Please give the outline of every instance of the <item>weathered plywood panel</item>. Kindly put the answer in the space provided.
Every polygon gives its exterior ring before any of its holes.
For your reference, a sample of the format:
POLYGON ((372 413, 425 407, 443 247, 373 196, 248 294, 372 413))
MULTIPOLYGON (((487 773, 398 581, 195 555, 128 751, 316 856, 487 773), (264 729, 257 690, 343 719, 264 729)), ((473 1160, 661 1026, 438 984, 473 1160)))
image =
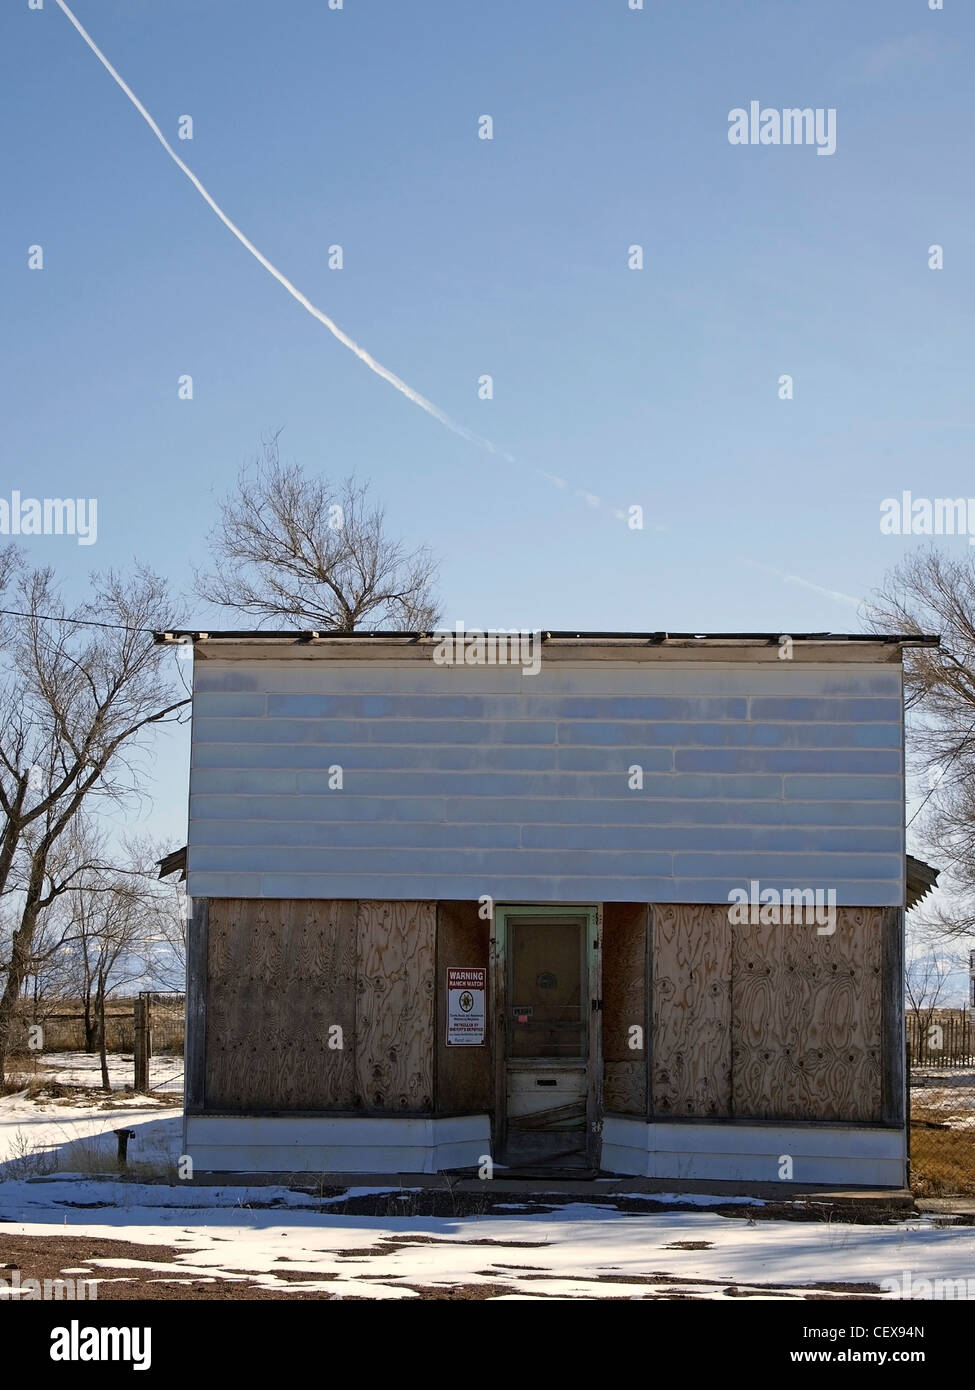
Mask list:
POLYGON ((355 985, 355 903, 318 901, 223 899, 209 903, 205 1101, 207 1110, 344 1110, 357 1105, 353 1056, 355 985))
POLYGON ((881 1004, 883 1023, 882 1088, 882 1119, 886 1124, 903 1125, 906 1119, 907 1101, 906 1085, 904 967, 904 913, 902 909, 885 909, 882 914, 883 949, 882 954, 881 1004))
POLYGON ((357 931, 358 978, 355 1021, 357 1086, 362 1105, 367 1111, 429 1113, 433 1106, 433 1092, 436 903, 428 901, 363 901, 358 904, 357 931))
POLYGON ((653 1101, 655 1115, 724 1116, 737 1119, 872 1122, 882 1119, 881 1066, 883 1051, 883 910, 871 908, 838 908, 834 933, 820 936, 813 925, 730 924, 726 905, 654 908, 653 995, 653 1101))
POLYGON ((606 1112, 644 1118, 647 1113, 647 1065, 644 1059, 640 1060, 604 1061, 604 1102, 606 1112))
POLYGON ((647 1114, 647 1052, 650 1036, 647 1002, 647 905, 606 903, 604 910, 602 943, 603 961, 603 1019, 604 1105, 607 1112, 643 1116, 647 1114), (633 1027, 642 1028, 642 1046, 635 1048, 630 1046, 633 1027))
POLYGON ((652 1106, 655 1116, 709 1117, 728 1116, 731 1105, 731 934, 727 905, 666 905, 653 908, 652 1106))
POLYGON ((449 967, 484 968, 486 984, 489 978, 490 921, 478 917, 478 903, 447 902, 439 904, 437 926, 436 1005, 437 1062, 436 1073, 437 1113, 458 1114, 489 1111, 493 1108, 494 1072, 491 1045, 491 1018, 489 1005, 485 1023, 485 1041, 482 1046, 462 1047, 446 1045, 446 974, 449 967))
POLYGON ((205 1105, 207 1012, 208 947, 209 902, 205 899, 198 899, 192 902, 192 910, 188 923, 186 953, 185 1045, 184 1056, 184 1108, 187 1115, 203 1112, 205 1105))
POLYGON ((882 983, 883 958, 882 913, 879 909, 838 909, 834 934, 820 936, 813 925, 736 925, 733 929, 732 1001, 733 1005, 733 1112, 736 1118, 877 1121, 881 1119, 882 983))

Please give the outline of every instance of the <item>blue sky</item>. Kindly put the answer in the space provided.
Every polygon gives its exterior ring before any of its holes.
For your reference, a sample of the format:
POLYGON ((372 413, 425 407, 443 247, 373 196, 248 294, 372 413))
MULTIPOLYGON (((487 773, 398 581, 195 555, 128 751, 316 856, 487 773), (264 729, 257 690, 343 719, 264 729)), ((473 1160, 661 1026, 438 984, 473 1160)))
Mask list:
MULTIPOLYGON (((369 371, 293 301, 219 223, 52 0, 8 0, 0 19, 3 214, 0 277, 7 339, 0 494, 98 497, 99 543, 37 537, 28 549, 79 586, 88 570, 142 560, 187 588, 221 496, 270 430, 281 429, 282 453, 313 471, 370 478, 394 530, 440 555, 445 618, 478 625, 695 630, 857 630, 856 604, 913 542, 879 533, 879 501, 906 488, 930 496, 975 495, 971 471, 972 133, 969 90, 975 17, 961 0, 933 13, 925 0, 650 1, 638 12, 621 0, 346 0, 340 12, 316 0, 75 0, 72 9, 218 202, 275 265, 373 355, 457 420, 516 456, 510 464, 451 433, 369 371), (837 150, 729 145, 728 112, 755 99, 769 107, 836 108, 837 150), (628 531, 611 513, 636 502, 645 508, 644 530, 628 531), (945 270, 928 270, 930 244, 944 245, 945 270), (644 270, 627 269, 627 247, 644 246, 644 270), (31 244, 44 246, 44 271, 27 270, 31 244), (342 244, 345 268, 328 270, 327 247, 342 244), (195 399, 178 400, 177 380, 192 373, 195 399), (480 374, 493 375, 495 399, 478 400, 480 374), (193 141, 175 139, 180 116, 194 119, 193 141), (493 117, 494 140, 476 138, 482 114, 493 117), (778 381, 793 376, 794 400, 779 400, 778 381)), ((155 830, 178 837, 185 826, 185 743, 162 742, 155 830)))

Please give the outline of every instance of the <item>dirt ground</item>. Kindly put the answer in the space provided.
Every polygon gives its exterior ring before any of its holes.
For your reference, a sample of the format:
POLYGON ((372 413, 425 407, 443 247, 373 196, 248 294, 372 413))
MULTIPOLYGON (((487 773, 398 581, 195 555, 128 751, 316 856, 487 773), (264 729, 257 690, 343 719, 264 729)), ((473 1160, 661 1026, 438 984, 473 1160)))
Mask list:
MULTIPOLYGON (((71 1278, 79 1281, 90 1277, 77 1271, 94 1259, 113 1259, 170 1264, 191 1253, 185 1247, 149 1246, 121 1241, 78 1237, 47 1237, 0 1235, 0 1277, 10 1282, 14 1268, 19 1269, 21 1280, 71 1278)), ((89 1265, 90 1276, 101 1281, 97 1291, 97 1301, 124 1300, 262 1300, 291 1297, 285 1288, 279 1291, 259 1288, 247 1277, 237 1281, 181 1276, 151 1269, 112 1269, 102 1265, 89 1265)), ((304 1292, 302 1298, 329 1299, 329 1294, 304 1292)))
MULTIPOLYGON (((367 1296, 357 1297, 345 1283, 341 1294, 307 1290, 290 1290, 287 1284, 330 1277, 296 1268, 275 1270, 274 1276, 281 1288, 260 1287, 248 1271, 240 1271, 240 1279, 204 1278, 151 1268, 116 1268, 91 1261, 138 1261, 144 1265, 176 1263, 179 1258, 190 1263, 195 1252, 184 1247, 148 1246, 104 1238, 0 1235, 0 1277, 10 1282, 15 1269, 20 1271, 20 1280, 85 1279, 89 1275, 78 1272, 87 1265, 92 1279, 98 1279, 97 1301, 263 1301, 288 1299, 302 1301, 370 1301, 367 1296)), ((728 1297, 759 1298, 762 1292, 753 1285, 744 1290, 717 1280, 682 1279, 658 1271, 639 1276, 605 1275, 605 1282, 640 1284, 645 1292, 633 1296, 643 1300, 695 1298, 693 1293, 682 1291, 681 1284, 721 1286, 728 1297), (647 1283, 663 1286, 646 1293, 647 1283)), ((396 1279, 397 1286, 410 1289, 420 1301, 480 1301, 520 1293, 520 1289, 500 1282, 474 1285, 432 1286, 396 1279)), ((878 1285, 841 1283, 794 1287, 795 1298, 814 1301, 878 1299, 881 1295, 878 1285)), ((544 1271, 532 1276, 530 1263, 517 1266, 521 1280, 560 1278, 544 1271)), ((480 1271, 483 1275, 498 1276, 500 1269, 480 1271)), ((480 1240, 468 1244, 490 1245, 495 1242, 480 1240)), ((346 1250, 344 1254, 352 1258, 361 1252, 346 1250)), ((412 1243, 410 1237, 402 1237, 400 1243, 412 1243)), ((574 1283, 576 1276, 561 1276, 574 1283)), ((785 1289, 778 1284, 779 1297, 785 1289)))

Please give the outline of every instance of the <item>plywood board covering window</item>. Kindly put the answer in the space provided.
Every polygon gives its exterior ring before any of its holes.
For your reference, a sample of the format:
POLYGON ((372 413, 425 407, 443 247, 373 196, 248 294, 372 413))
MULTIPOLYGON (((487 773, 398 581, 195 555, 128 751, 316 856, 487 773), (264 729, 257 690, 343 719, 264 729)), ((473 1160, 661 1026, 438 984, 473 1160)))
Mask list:
POLYGON ((432 1108, 436 904, 431 902, 360 901, 358 917, 358 993, 356 1009, 356 1057, 358 1088, 365 1110, 429 1112, 432 1108))
POLYGON ((295 1110, 350 1109, 356 1106, 357 1087, 354 1066, 356 943, 356 904, 352 902, 223 899, 211 901, 209 914, 205 1098, 207 1109, 295 1110), (342 1047, 329 1047, 330 1027, 340 1026, 342 1047))
POLYGON ((309 899, 216 899, 209 904, 204 1100, 206 1111, 430 1113, 433 1107, 434 968, 436 905, 432 902, 321 901, 309 899))
POLYGON ((872 1122, 882 1119, 881 1074, 882 1040, 882 909, 838 908, 835 933, 821 936, 809 926, 731 925, 726 906, 668 905, 653 908, 652 1112, 659 1117, 872 1122))

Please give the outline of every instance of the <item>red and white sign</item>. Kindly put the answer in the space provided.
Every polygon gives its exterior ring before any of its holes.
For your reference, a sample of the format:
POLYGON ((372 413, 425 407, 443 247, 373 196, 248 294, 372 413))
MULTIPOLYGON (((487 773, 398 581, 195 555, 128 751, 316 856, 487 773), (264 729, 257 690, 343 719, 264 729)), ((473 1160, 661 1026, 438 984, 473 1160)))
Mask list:
POLYGON ((483 1045, 485 1041, 486 968, 469 968, 447 967, 447 1028, 446 1041, 448 1046, 474 1046, 483 1045))

